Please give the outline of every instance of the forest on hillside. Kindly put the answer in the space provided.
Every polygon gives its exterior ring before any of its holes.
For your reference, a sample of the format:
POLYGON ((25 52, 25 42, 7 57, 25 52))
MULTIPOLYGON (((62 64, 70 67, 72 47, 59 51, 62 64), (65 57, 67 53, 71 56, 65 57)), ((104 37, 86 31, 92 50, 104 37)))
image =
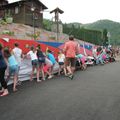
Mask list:
MULTIPOLYGON (((99 21, 92 23, 88 24, 74 23, 64 23, 63 26, 63 33, 70 35, 71 34, 75 36, 75 38, 89 42, 100 45, 115 44, 120 44, 120 23, 114 22, 115 21, 105 20, 99 20, 99 21), (109 37, 108 35, 109 32, 109 37)), ((44 19, 44 28, 50 31, 51 29, 52 21, 44 19)))

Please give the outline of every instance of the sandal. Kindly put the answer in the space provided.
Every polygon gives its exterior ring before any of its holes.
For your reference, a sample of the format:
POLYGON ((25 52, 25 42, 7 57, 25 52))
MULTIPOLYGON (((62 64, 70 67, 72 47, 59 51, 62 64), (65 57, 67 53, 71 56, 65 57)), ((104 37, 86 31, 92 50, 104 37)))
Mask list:
POLYGON ((8 95, 10 93, 5 93, 3 92, 0 96, 3 97, 8 95))
POLYGON ((0 91, 0 95, 4 94, 3 93, 3 91, 0 91))

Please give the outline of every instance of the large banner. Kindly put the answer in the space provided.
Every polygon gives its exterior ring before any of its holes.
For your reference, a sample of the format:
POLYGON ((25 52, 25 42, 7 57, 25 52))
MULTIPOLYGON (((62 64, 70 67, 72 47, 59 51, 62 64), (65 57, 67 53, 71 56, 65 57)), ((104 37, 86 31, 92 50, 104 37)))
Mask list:
MULTIPOLYGON (((19 73, 19 80, 22 81, 30 80, 30 76, 32 69, 31 60, 27 59, 24 59, 22 62, 19 73)), ((53 73, 59 72, 58 71, 59 67, 58 63, 56 63, 53 69, 53 73)), ((13 77, 12 75, 9 81, 8 80, 8 85, 13 83, 13 77)), ((6 73, 7 75, 7 70, 6 73)), ((34 77, 35 79, 35 76, 34 77)))

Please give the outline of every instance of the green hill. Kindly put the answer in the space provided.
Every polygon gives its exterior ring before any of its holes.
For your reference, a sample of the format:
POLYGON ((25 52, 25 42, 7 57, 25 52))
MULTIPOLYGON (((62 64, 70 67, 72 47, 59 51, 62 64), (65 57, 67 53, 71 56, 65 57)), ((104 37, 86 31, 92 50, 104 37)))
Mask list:
MULTIPOLYGON (((73 26, 76 28, 82 28, 90 30, 101 31, 102 33, 104 29, 108 29, 107 30, 110 34, 111 37, 110 38, 111 43, 114 44, 120 44, 120 24, 119 22, 115 22, 110 20, 98 20, 98 21, 91 23, 87 24, 77 23, 79 22, 69 23, 65 23, 62 25, 66 26, 67 24, 67 27, 71 28, 71 32, 73 28, 73 26)), ((44 28, 48 30, 52 29, 51 28, 52 21, 48 20, 44 20, 44 28)), ((75 32, 77 32, 76 30, 75 32)), ((70 34, 70 31, 69 32, 70 34)))
POLYGON ((120 23, 108 20, 100 20, 93 23, 81 25, 85 28, 88 29, 97 30, 101 30, 102 32, 103 29, 107 29, 107 31, 109 31, 111 36, 110 39, 112 43, 117 43, 115 44, 119 43, 120 45, 120 23))

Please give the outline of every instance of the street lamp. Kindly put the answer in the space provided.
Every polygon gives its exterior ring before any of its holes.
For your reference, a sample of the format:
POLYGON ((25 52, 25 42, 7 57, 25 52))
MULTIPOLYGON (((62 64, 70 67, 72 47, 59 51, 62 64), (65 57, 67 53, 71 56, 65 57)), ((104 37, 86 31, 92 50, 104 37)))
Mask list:
POLYGON ((35 7, 32 6, 31 9, 32 13, 32 17, 33 29, 33 36, 35 41, 35 7))

